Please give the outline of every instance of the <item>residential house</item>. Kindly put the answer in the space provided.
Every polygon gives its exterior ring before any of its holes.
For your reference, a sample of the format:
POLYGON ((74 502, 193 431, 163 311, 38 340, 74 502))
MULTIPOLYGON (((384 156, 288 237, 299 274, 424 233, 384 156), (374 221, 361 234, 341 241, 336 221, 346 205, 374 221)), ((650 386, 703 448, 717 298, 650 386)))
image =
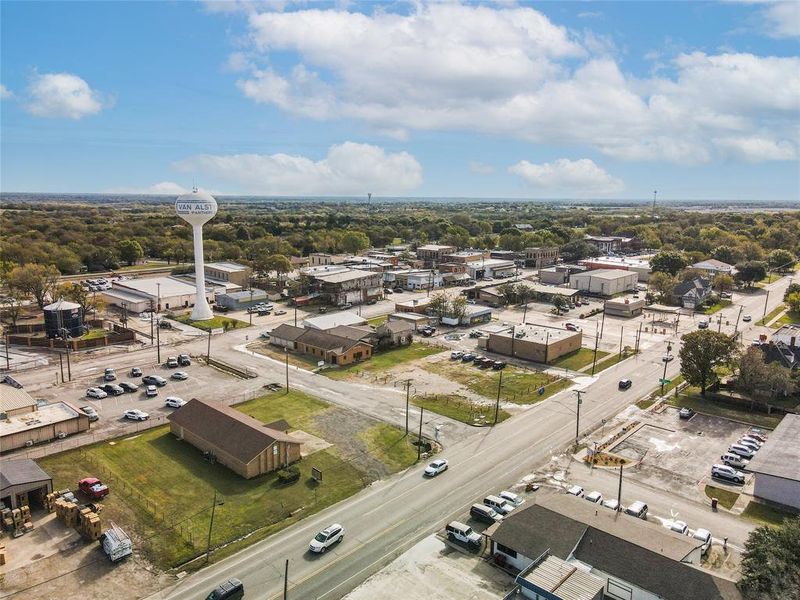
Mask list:
POLYGON ((301 443, 284 432, 269 428, 262 422, 222 403, 195 398, 168 415, 171 432, 180 439, 186 441, 200 450, 213 455, 215 460, 247 479, 285 467, 301 459, 301 443))
POLYGON ((656 524, 622 514, 567 494, 545 493, 533 504, 519 508, 484 532, 490 539, 494 562, 518 573, 516 580, 518 593, 527 598, 594 600, 599 597, 632 600, 654 600, 658 598, 704 600, 741 600, 742 596, 734 581, 721 578, 699 567, 702 556, 701 542, 670 531, 656 524), (568 595, 564 591, 578 589, 583 595, 568 595), (554 579, 552 571, 560 572, 562 578, 554 579), (598 597, 598 582, 602 592, 598 597))
POLYGON ((712 258, 693 264, 690 268, 704 271, 708 277, 712 278, 718 274, 726 274, 732 276, 737 272, 734 266, 712 258))
POLYGON ((782 326, 772 334, 771 341, 769 345, 762 345, 767 363, 777 361, 784 366, 791 369, 800 368, 800 325, 792 324, 788 324, 782 326))
POLYGON ((346 365, 368 359, 372 356, 373 346, 360 340, 349 339, 323 331, 312 329, 307 330, 295 340, 295 346, 297 351, 303 354, 309 355, 327 363, 341 365, 346 365))
POLYGON ((709 279, 701 277, 696 277, 676 285, 673 291, 673 300, 685 308, 692 309, 699 308, 702 304, 712 293, 712 285, 709 279))
POLYGON ((390 347, 406 345, 410 345, 413 340, 413 334, 415 330, 415 325, 403 320, 388 320, 376 328, 375 334, 376 334, 378 347, 390 347))

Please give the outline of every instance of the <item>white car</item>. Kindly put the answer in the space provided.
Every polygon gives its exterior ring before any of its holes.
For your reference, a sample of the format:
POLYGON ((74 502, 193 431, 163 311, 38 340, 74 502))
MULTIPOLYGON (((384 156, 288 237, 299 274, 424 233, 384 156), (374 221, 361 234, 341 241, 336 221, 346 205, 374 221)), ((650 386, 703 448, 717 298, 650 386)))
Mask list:
POLYGON ((669 362, 673 360, 674 359, 674 355, 670 353, 663 355, 662 357, 662 361, 665 362, 669 362))
POLYGON ((507 501, 515 507, 521 506, 526 500, 519 495, 505 490, 498 493, 499 497, 507 501))
POLYGON ((603 502, 603 498, 602 494, 598 491, 593 491, 583 497, 584 499, 596 504, 599 504, 603 502))
POLYGON ((671 531, 678 533, 682 535, 689 535, 688 525, 682 521, 676 520, 671 523, 669 527, 671 531))
POLYGON ((712 465, 711 473, 712 477, 729 481, 739 484, 743 484, 745 480, 744 473, 733 468, 727 465, 719 464, 712 465))
POLYGON ((135 420, 145 420, 149 418, 149 414, 145 412, 141 411, 137 409, 133 409, 131 410, 126 410, 123 415, 126 419, 135 420))
POLYGON ((154 385, 148 385, 146 388, 145 393, 147 397, 154 397, 158 395, 158 390, 156 386, 154 385))
POLYGON ((333 524, 317 534, 309 544, 309 551, 317 553, 323 553, 334 544, 339 542, 343 539, 344 533, 343 527, 339 524, 333 524))
POLYGON ((745 322, 749 322, 753 319, 752 318, 750 315, 746 315, 742 317, 742 320, 745 322))
POLYGON ((575 485, 567 489, 567 493, 578 497, 582 497, 584 494, 584 490, 581 486, 575 485))
POLYGON ((95 387, 87 389, 86 396, 97 399, 102 399, 107 397, 107 393, 102 389, 95 387))
POLYGON ((702 542, 702 554, 706 554, 710 548, 712 541, 712 534, 708 530, 704 529, 697 529, 692 537, 697 540, 702 542))
POLYGON ((183 371, 176 371, 171 374, 171 379, 184 381, 182 380, 187 380, 189 377, 187 373, 183 371))
POLYGON ((437 459, 432 462, 425 468, 424 475, 430 477, 434 477, 439 474, 447 470, 448 466, 448 461, 444 459, 437 459))
POLYGON ((185 405, 186 401, 178 397, 171 396, 166 398, 165 405, 169 407, 175 408, 179 408, 185 405))
POLYGON ((618 511, 620 506, 618 500, 616 499, 610 499, 608 500, 604 500, 602 504, 605 507, 615 511, 618 511))

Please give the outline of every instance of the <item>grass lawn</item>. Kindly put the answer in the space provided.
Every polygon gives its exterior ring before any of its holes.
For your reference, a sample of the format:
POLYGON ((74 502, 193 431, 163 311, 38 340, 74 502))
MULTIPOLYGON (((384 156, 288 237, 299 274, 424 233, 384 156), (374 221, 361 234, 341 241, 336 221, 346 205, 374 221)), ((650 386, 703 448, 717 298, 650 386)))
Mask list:
POLYGON ((643 399, 636 403, 636 405, 639 409, 644 410, 645 410, 654 404, 655 400, 655 399, 651 397, 652 398, 643 399))
MULTIPOLYGON (((472 425, 481 425, 494 423, 494 406, 472 402, 462 396, 454 394, 445 395, 443 394, 423 397, 415 396, 412 400, 413 404, 426 410, 472 425)), ((507 411, 500 409, 498 413, 498 423, 510 417, 507 411)))
POLYGON ((776 307, 771 311, 764 317, 758 321, 757 320, 757 325, 765 326, 768 323, 779 314, 786 308, 782 303, 776 307))
POLYGON ((89 340, 102 338, 106 337, 109 332, 105 329, 101 328, 94 328, 79 338, 76 339, 85 340, 89 340))
POLYGON ((212 319, 200 321, 193 321, 189 313, 185 315, 175 316, 174 319, 182 323, 207 331, 218 329, 237 329, 251 326, 246 322, 228 317, 218 316, 213 316, 212 319))
POLYGON ((375 373, 386 370, 405 362, 413 361, 442 352, 443 349, 420 343, 413 343, 410 345, 386 350, 375 353, 371 358, 363 362, 339 367, 334 367, 320 372, 333 379, 343 379, 358 372, 375 373))
POLYGON ((784 325, 793 324, 800 324, 800 312, 791 311, 787 311, 771 325, 771 327, 777 329, 784 325))
MULTIPOLYGON (((538 371, 530 371, 509 365, 502 372, 502 380, 501 397, 503 401, 521 404, 531 404, 542 400, 570 386, 571 380, 563 379, 538 371), (538 389, 544 386, 544 393, 539 396, 538 389)), ((474 392, 489 399, 496 398, 500 375, 500 371, 480 369, 470 363, 466 364, 459 361, 442 361, 422 365, 425 369, 457 382, 474 392)))
MULTIPOLYGON (((560 357, 554 361, 550 361, 549 365, 554 367, 567 369, 576 371, 586 366, 591 364, 594 358, 594 350, 589 348, 580 348, 580 349, 560 357)), ((598 349, 597 356, 598 363, 604 357, 609 355, 609 353, 598 349)))
MULTIPOLYGON (((103 503, 105 508, 101 515, 104 527, 112 520, 134 535, 137 548, 162 569, 175 566, 204 552, 214 491, 225 501, 217 507, 212 535, 212 547, 257 530, 254 534, 211 557, 218 559, 354 494, 370 481, 368 475, 342 459, 334 447, 319 451, 297 463, 301 473, 300 481, 287 485, 278 484, 276 474, 268 474, 247 481, 219 463, 210 464, 195 447, 175 438, 165 425, 139 434, 49 456, 38 462, 52 475, 57 489, 74 488, 79 479, 88 475, 101 477, 113 490, 103 503), (317 484, 311 480, 311 467, 322 469, 324 482, 317 484)), ((284 417, 292 427, 314 433, 313 418, 324 411, 337 409, 322 401, 293 390, 288 393, 276 392, 238 406, 244 412, 266 423, 284 417)), ((365 432, 365 440, 375 456, 394 469, 399 469, 413 462, 408 441, 402 446, 397 440, 404 436, 400 429, 387 425, 377 424, 365 432)))
POLYGON ((705 493, 708 498, 717 498, 720 506, 729 510, 733 507, 740 495, 739 493, 709 485, 705 485, 705 493))
POLYGON ((633 353, 628 354, 628 353, 623 352, 622 356, 618 353, 613 355, 609 358, 597 364, 595 370, 595 374, 599 373, 608 368, 613 366, 626 359, 634 355, 633 353))
POLYGON ((702 314, 709 315, 713 314, 726 307, 731 305, 733 303, 729 300, 723 299, 718 302, 705 308, 699 312, 702 314))
POLYGON ((797 517, 797 514, 789 511, 784 511, 752 500, 746 507, 742 514, 743 517, 760 525, 781 526, 785 518, 797 517))
POLYGON ((388 315, 381 315, 383 316, 377 316, 367 320, 368 324, 374 327, 377 327, 382 324, 388 320, 388 315))
POLYGON ((383 423, 379 423, 359 435, 369 449, 371 454, 377 457, 385 464, 391 467, 392 471, 399 471, 416 463, 417 457, 417 448, 410 443, 416 438, 412 436, 407 436, 402 429, 383 423))
POLYGON ((690 387, 676 398, 672 397, 667 400, 668 404, 677 407, 688 407, 702 413, 718 416, 759 426, 774 429, 783 418, 779 415, 768 415, 764 413, 747 411, 728 404, 723 404, 700 396, 699 389, 690 387))

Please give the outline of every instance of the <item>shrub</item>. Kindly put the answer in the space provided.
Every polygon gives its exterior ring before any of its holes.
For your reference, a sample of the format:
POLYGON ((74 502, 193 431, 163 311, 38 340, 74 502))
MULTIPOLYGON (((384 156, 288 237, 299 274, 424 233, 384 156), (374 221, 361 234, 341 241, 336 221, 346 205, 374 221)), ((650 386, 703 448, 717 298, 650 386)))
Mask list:
POLYGON ((295 465, 290 465, 285 468, 278 471, 277 476, 279 482, 285 484, 293 483, 299 480, 300 476, 300 472, 299 468, 295 465))

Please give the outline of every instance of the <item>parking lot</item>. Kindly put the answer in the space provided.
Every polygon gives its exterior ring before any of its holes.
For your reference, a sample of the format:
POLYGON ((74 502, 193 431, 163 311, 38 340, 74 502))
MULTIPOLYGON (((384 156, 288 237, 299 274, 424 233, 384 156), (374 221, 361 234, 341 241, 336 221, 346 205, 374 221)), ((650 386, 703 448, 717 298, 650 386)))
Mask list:
MULTIPOLYGON (((720 456, 727 451, 730 444, 735 442, 749 430, 748 426, 722 418, 696 414, 689 419, 680 419, 676 408, 666 407, 662 412, 647 412, 637 416, 645 425, 610 450, 615 454, 626 457, 640 464, 625 470, 625 477, 635 480, 653 488, 671 492, 693 499, 704 493, 700 484, 711 483, 710 470, 712 465, 720 462, 720 456)), ((713 480, 713 485, 738 490, 743 486, 730 485, 721 480, 713 480)))

